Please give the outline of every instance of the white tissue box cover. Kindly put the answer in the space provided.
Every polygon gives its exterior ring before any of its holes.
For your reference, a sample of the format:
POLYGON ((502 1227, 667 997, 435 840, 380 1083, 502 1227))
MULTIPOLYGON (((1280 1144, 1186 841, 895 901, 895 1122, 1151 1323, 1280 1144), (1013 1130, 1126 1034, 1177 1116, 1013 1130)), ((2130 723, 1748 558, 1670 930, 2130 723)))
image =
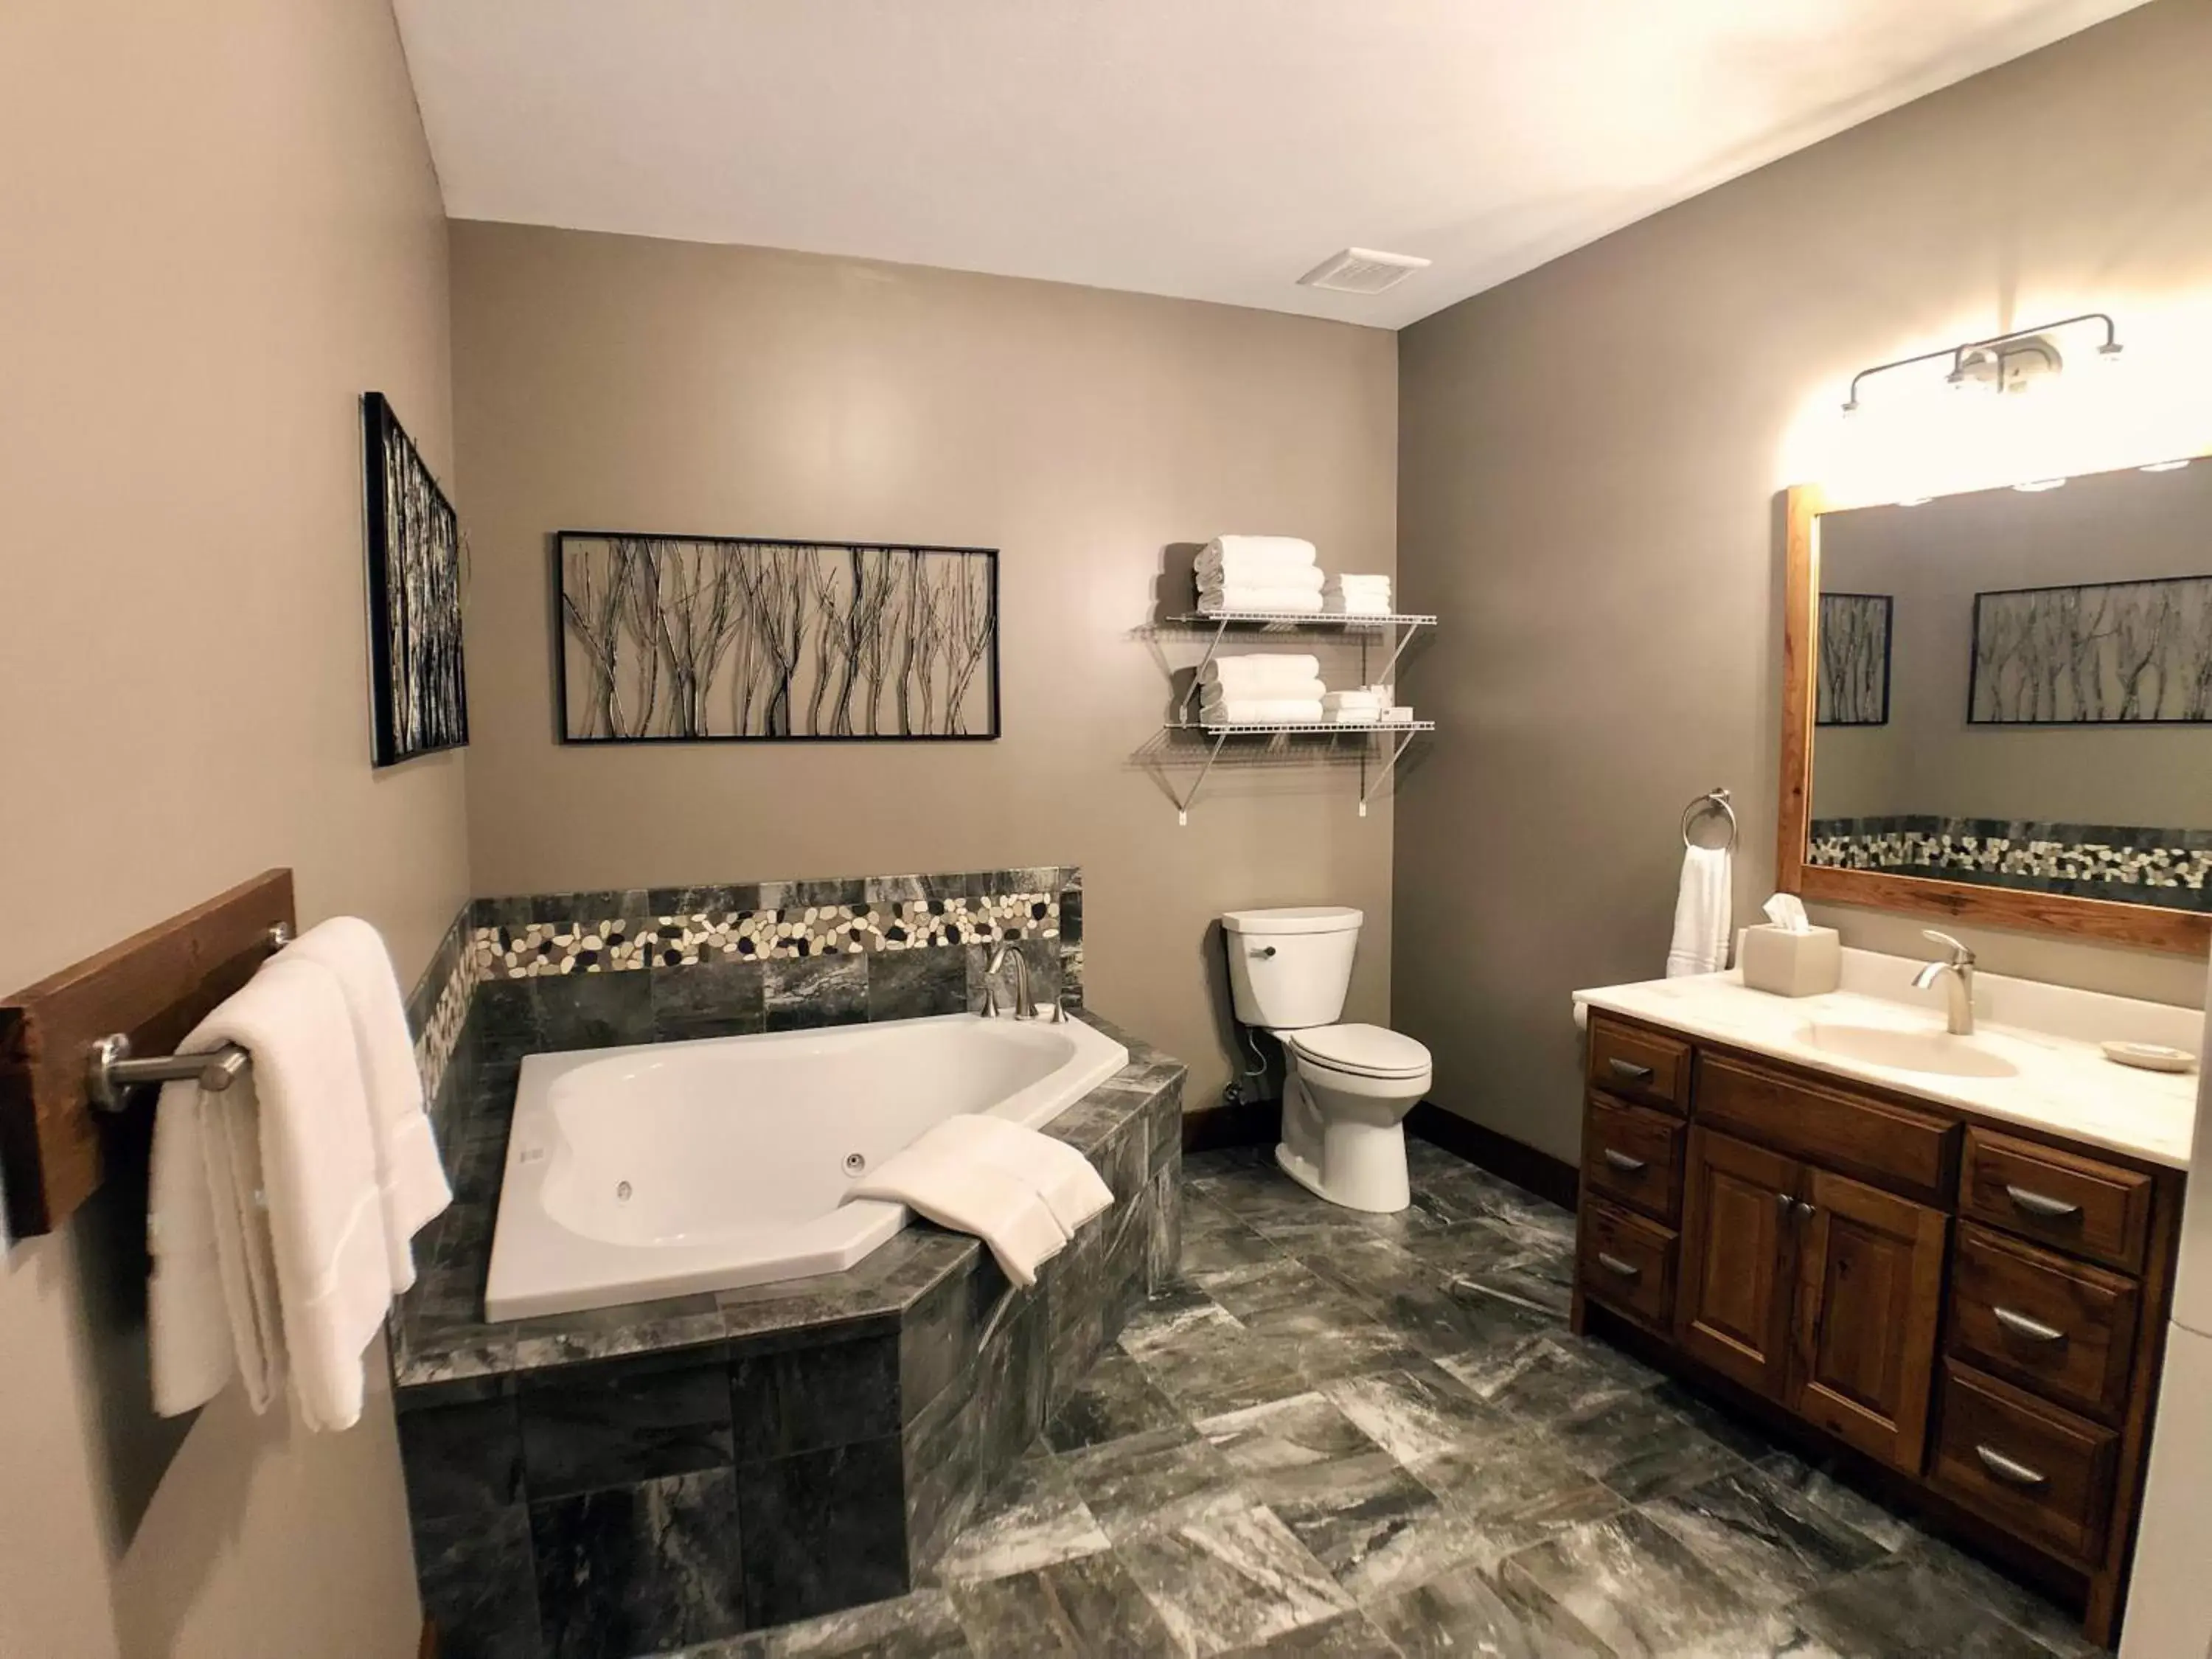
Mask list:
POLYGON ((1745 927, 1739 943, 1739 963, 1747 988, 1788 997, 1802 997, 1827 994, 1838 988, 1842 969, 1840 935, 1837 929, 1816 927, 1801 934, 1768 924, 1745 927))

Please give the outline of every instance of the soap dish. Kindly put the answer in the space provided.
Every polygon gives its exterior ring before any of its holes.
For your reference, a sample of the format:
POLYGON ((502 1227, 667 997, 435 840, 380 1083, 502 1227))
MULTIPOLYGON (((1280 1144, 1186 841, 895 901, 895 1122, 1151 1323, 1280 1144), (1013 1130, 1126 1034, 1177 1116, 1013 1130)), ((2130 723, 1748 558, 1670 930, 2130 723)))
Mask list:
POLYGON ((2185 1073, 2196 1069, 2198 1056, 2185 1049, 2159 1045, 2115 1041, 2101 1044, 2106 1057, 2117 1063, 2140 1069, 2170 1073, 2185 1073))

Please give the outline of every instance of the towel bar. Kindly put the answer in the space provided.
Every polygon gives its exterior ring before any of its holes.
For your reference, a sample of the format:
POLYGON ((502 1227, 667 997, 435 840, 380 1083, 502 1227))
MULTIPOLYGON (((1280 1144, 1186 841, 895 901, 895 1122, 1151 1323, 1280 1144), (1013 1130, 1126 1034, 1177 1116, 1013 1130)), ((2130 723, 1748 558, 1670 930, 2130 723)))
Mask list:
MULTIPOLYGON (((229 1043, 204 1053, 134 1058, 127 1035, 113 1032, 89 1044, 87 1065, 87 1094, 91 1103, 103 1113, 116 1114, 126 1109, 129 1090, 138 1085, 195 1079, 203 1089, 218 1092, 228 1088, 245 1069, 250 1059, 246 1049, 229 1043)), ((291 930, 280 922, 268 929, 268 941, 272 952, 291 942, 291 930)))

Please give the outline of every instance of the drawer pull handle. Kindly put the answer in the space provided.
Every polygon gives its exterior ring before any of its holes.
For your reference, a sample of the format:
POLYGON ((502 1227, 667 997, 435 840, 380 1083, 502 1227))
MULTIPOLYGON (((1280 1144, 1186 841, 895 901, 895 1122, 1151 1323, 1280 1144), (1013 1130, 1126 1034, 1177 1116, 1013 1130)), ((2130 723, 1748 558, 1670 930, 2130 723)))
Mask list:
POLYGON ((1596 1255, 1597 1261, 1604 1269, 1618 1277, 1632 1280, 1640 1278, 1641 1269, 1636 1265, 1607 1252, 1599 1251, 1596 1255))
POLYGON ((1648 1085, 1655 1080, 1656 1073, 1653 1067, 1616 1057, 1608 1060, 1609 1071, 1615 1078, 1632 1083, 1648 1085))
POLYGON ((1628 1174, 1642 1173, 1649 1168, 1648 1162, 1613 1148, 1608 1147, 1603 1150, 1604 1159, 1613 1169, 1628 1174))
POLYGON ((1974 1449, 1978 1459, 1991 1474, 2008 1484, 2027 1488, 2039 1487, 2047 1484, 2048 1478, 2044 1474, 1996 1450, 1984 1443, 1978 1443, 1974 1449))
POLYGON ((2015 1206, 2029 1215, 2045 1219, 2059 1219, 2077 1216, 2081 1212, 2080 1206, 2014 1184, 2008 1184, 2004 1189, 2015 1206))
POLYGON ((2066 1340, 2067 1332, 2001 1305, 1991 1308, 1993 1317, 2008 1332, 2021 1338, 2040 1343, 2061 1343, 2066 1340))

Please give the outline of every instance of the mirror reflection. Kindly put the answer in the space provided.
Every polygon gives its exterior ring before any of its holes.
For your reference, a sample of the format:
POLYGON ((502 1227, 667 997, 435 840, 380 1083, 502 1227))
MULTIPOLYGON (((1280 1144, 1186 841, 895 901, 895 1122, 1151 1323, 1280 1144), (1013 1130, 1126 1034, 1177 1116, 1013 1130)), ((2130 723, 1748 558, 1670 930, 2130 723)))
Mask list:
POLYGON ((1828 514, 1820 519, 1810 864, 2204 911, 2212 909, 2212 459, 1828 514))

